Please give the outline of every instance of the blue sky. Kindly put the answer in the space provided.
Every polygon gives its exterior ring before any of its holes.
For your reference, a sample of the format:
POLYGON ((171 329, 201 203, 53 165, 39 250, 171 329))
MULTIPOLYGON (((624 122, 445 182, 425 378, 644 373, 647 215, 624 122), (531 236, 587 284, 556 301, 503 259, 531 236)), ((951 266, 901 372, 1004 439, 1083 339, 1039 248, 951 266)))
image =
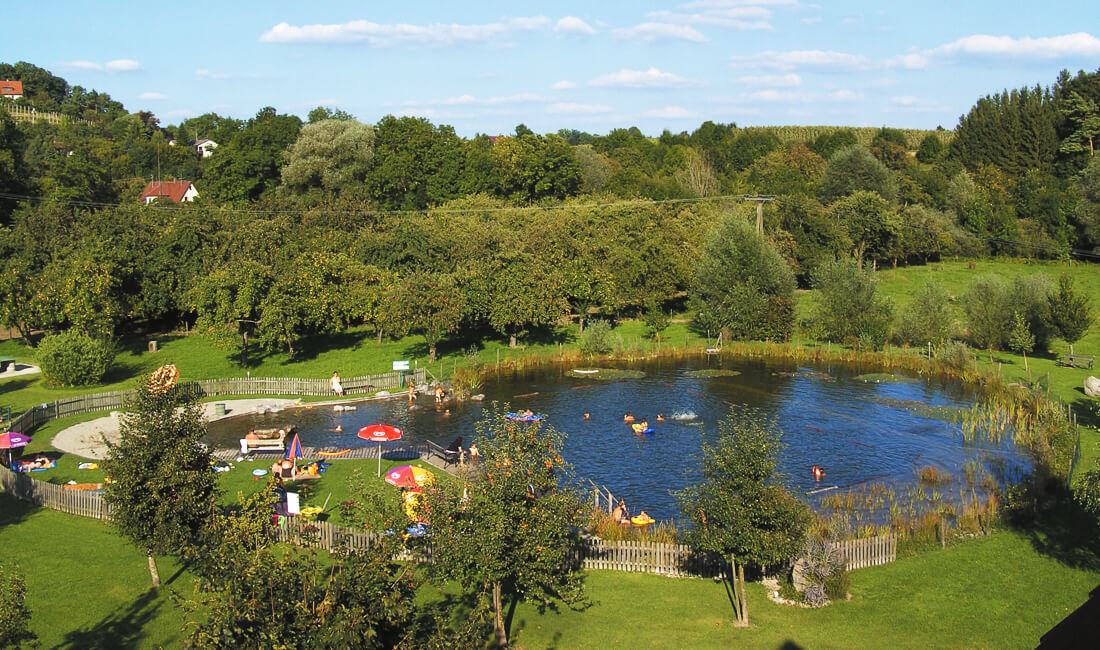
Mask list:
POLYGON ((369 123, 389 113, 421 116, 454 126, 460 135, 509 133, 521 121, 539 133, 574 127, 595 133, 633 124, 649 135, 695 129, 703 120, 751 125, 830 125, 953 128, 978 97, 1007 88, 1052 84, 1060 70, 1100 69, 1100 2, 996 2, 977 0, 891 3, 778 0, 699 0, 683 2, 354 2, 348 1, 292 2, 46 2, 5 3, 5 38, 0 44, 0 62, 30 61, 83 86, 110 93, 130 110, 151 110, 167 125, 207 111, 246 119, 264 105, 303 116, 317 104, 338 107, 369 123))

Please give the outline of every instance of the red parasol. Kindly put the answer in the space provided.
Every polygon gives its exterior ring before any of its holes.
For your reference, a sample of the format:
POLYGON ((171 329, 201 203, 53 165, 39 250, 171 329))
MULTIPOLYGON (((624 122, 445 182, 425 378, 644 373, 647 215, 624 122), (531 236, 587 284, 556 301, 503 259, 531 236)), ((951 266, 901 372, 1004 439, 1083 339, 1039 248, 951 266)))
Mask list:
MULTIPOLYGON (((381 443, 396 440, 401 438, 403 431, 399 428, 391 425, 379 424, 374 424, 360 428, 357 436, 369 441, 381 443)), ((381 444, 379 444, 378 457, 378 476, 381 476, 381 444)))

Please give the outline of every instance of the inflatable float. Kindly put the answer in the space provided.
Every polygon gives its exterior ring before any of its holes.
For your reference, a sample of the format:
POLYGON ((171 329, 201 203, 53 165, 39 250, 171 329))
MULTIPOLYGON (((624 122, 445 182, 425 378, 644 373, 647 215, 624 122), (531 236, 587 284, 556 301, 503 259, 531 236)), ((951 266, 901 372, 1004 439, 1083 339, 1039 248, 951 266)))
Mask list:
POLYGON ((633 525, 639 527, 645 527, 654 523, 655 523, 655 520, 646 514, 641 514, 630 519, 630 520, 633 525))
POLYGON ((641 434, 650 435, 654 434, 656 431, 652 427, 648 427, 644 428, 641 424, 632 424, 631 427, 634 433, 641 435, 641 434))
POLYGON ((323 457, 339 457, 350 453, 351 448, 347 448, 339 451, 320 451, 316 452, 317 455, 323 457))
POLYGON ((541 420, 546 416, 542 414, 524 415, 517 413, 510 413, 506 413, 506 418, 513 421, 530 422, 541 420))

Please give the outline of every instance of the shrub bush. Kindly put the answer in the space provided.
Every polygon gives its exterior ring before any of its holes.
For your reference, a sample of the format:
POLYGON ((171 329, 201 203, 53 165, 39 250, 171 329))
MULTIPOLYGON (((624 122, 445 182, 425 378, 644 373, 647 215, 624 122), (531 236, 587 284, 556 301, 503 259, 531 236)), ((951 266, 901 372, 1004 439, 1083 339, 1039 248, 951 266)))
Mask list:
POLYGON ((594 320, 589 323, 580 339, 579 346, 581 352, 586 356, 597 356, 609 353, 614 349, 614 343, 611 324, 605 320, 594 320))
POLYGON ((661 309, 659 305, 655 302, 651 302, 647 307, 643 317, 643 321, 646 327, 647 335, 651 338, 659 339, 661 334, 671 324, 671 317, 661 309))
POLYGON ((817 291, 818 308, 814 318, 817 322, 816 330, 821 332, 826 340, 836 342, 855 341, 863 348, 877 349, 883 346, 889 335, 892 313, 892 304, 876 294, 875 280, 871 272, 859 269, 855 260, 842 260, 823 264, 814 274, 813 283, 817 291))
POLYGON ((897 327, 898 338, 903 342, 913 345, 923 345, 930 342, 934 345, 939 346, 950 337, 953 321, 949 306, 949 296, 941 286, 933 282, 927 282, 914 296, 912 302, 901 312, 897 327))
POLYGON ((36 354, 36 359, 44 376, 51 385, 70 386, 89 385, 99 383, 113 364, 117 351, 111 342, 95 339, 72 329, 58 334, 46 336, 39 344, 36 354))
POLYGON ((939 347, 936 351, 936 357, 939 361, 955 371, 960 372, 968 371, 974 369, 975 365, 975 359, 972 349, 963 342, 955 340, 951 340, 939 347))

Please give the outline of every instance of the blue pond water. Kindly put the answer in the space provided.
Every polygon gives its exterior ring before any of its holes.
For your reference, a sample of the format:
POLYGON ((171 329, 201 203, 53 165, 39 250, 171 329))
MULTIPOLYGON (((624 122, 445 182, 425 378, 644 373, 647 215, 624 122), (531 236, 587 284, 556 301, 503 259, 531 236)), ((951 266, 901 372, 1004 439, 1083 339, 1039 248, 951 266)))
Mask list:
POLYGON ((286 410, 281 413, 228 419, 210 425, 210 441, 217 446, 233 446, 249 427, 297 424, 304 445, 345 447, 365 444, 355 436, 360 426, 380 422, 402 426, 406 435, 392 447, 429 440, 445 445, 461 434, 468 444, 492 400, 509 404, 508 410, 530 409, 547 415, 547 422, 568 434, 564 455, 580 477, 604 485, 636 511, 643 508, 660 520, 680 517, 673 492, 698 481, 702 443, 716 440, 719 422, 733 408, 753 407, 776 417, 783 431, 786 447, 779 466, 789 487, 803 493, 832 484, 843 488, 875 481, 896 484, 913 482, 917 469, 928 464, 958 476, 967 460, 976 459, 1018 472, 1027 468, 1027 458, 1009 445, 964 444, 958 425, 914 414, 905 408, 915 402, 929 405, 970 408, 975 397, 960 386, 919 380, 911 383, 868 383, 854 379, 858 372, 841 366, 813 368, 727 360, 681 359, 630 365, 646 374, 643 378, 612 381, 566 376, 567 368, 555 367, 486 378, 484 402, 450 403, 448 416, 425 395, 411 411, 405 398, 359 403, 355 412, 336 412, 330 407, 286 410), (636 437, 621 419, 626 411, 648 419, 656 434, 636 437), (708 367, 739 371, 738 376, 707 378, 687 376, 685 372, 708 367), (816 482, 810 471, 813 464, 823 467, 827 476, 816 482), (665 416, 665 422, 656 422, 658 412, 665 416))

